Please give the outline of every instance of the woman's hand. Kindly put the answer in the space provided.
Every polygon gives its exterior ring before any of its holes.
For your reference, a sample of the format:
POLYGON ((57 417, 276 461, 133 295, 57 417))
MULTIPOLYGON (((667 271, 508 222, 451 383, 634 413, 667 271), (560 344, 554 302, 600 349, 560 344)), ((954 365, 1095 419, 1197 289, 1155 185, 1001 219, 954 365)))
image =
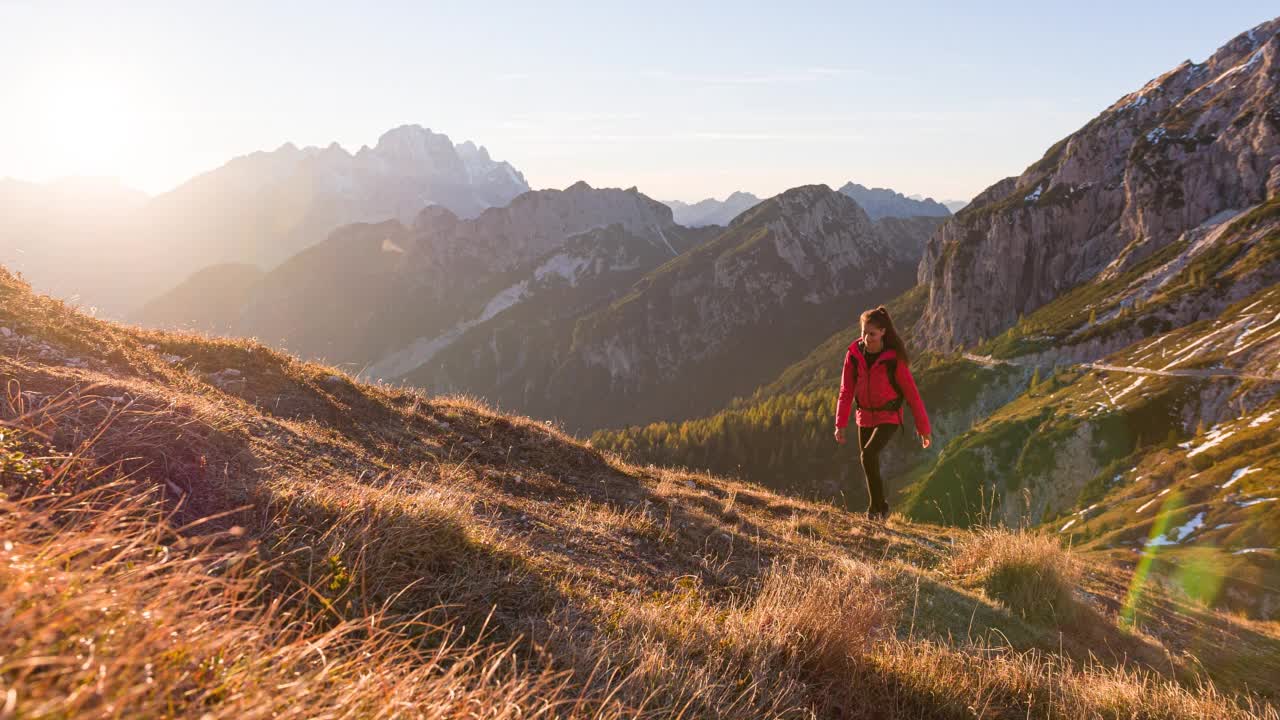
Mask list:
POLYGON ((845 444, 846 441, 845 428, 836 428, 834 434, 835 441, 839 444, 845 444))
POLYGON ((931 435, 921 435, 920 438, 922 448, 926 449, 930 447, 931 443, 931 435))

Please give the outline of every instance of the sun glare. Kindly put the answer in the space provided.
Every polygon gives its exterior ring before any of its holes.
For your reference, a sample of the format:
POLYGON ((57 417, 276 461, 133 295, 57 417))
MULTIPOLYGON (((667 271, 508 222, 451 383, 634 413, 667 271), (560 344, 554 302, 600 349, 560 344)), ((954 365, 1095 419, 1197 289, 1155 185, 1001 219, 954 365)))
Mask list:
POLYGON ((44 84, 39 137, 33 139, 43 147, 50 162, 64 175, 121 176, 138 160, 136 153, 144 119, 135 94, 130 92, 129 77, 107 66, 86 65, 64 68, 49 75, 44 84))

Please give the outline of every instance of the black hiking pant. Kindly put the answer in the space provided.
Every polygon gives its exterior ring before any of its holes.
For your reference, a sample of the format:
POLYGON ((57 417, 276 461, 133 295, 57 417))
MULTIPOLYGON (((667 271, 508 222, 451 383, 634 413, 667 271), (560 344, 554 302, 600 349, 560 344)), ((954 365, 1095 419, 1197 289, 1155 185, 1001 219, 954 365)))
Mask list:
POLYGON ((887 517, 889 509, 884 496, 883 482, 880 472, 880 453, 887 444, 899 426, 895 424, 883 424, 870 427, 858 427, 859 450, 861 463, 865 476, 869 498, 868 515, 881 518, 887 517))

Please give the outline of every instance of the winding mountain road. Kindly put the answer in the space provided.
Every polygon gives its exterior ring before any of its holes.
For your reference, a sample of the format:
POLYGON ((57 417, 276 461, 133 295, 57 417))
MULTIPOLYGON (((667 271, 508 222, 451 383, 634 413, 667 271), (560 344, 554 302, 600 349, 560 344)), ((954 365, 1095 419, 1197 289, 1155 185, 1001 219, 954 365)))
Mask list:
MULTIPOLYGON (((1206 369, 1192 368, 1161 370, 1131 366, 1123 366, 1094 362, 1077 364, 1081 367, 1111 372, 1120 372, 1151 376, 1213 378, 1225 378, 1271 382, 1280 382, 1280 377, 1263 375, 1227 368, 1210 368, 1206 369)), ((1007 365, 1022 367, 1032 366, 1031 362, 1020 362, 1016 359, 998 359, 988 356, 964 353, 963 358, 988 367, 1007 365)))

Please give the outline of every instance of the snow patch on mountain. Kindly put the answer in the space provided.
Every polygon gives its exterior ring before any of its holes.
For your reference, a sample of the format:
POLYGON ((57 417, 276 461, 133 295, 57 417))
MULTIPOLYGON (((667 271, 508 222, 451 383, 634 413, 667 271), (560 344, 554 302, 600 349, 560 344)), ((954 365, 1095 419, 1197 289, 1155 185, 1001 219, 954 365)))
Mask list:
POLYGON ((1237 482, 1241 478, 1248 474, 1255 472, 1259 472, 1261 468, 1256 468, 1249 466, 1234 471, 1229 480, 1220 486, 1222 490, 1228 488, 1237 482))
POLYGON ((1202 511, 1182 525, 1171 529, 1163 535, 1151 538, 1146 542, 1147 547, 1177 545, 1204 525, 1204 518, 1206 513, 1202 511))
POLYGON ((1190 441, 1178 444, 1180 448, 1189 449, 1187 457, 1193 457, 1210 449, 1220 444, 1234 434, 1234 430, 1228 430, 1224 428, 1216 427, 1206 434, 1205 438, 1205 442, 1197 446, 1193 447, 1194 443, 1190 441))

